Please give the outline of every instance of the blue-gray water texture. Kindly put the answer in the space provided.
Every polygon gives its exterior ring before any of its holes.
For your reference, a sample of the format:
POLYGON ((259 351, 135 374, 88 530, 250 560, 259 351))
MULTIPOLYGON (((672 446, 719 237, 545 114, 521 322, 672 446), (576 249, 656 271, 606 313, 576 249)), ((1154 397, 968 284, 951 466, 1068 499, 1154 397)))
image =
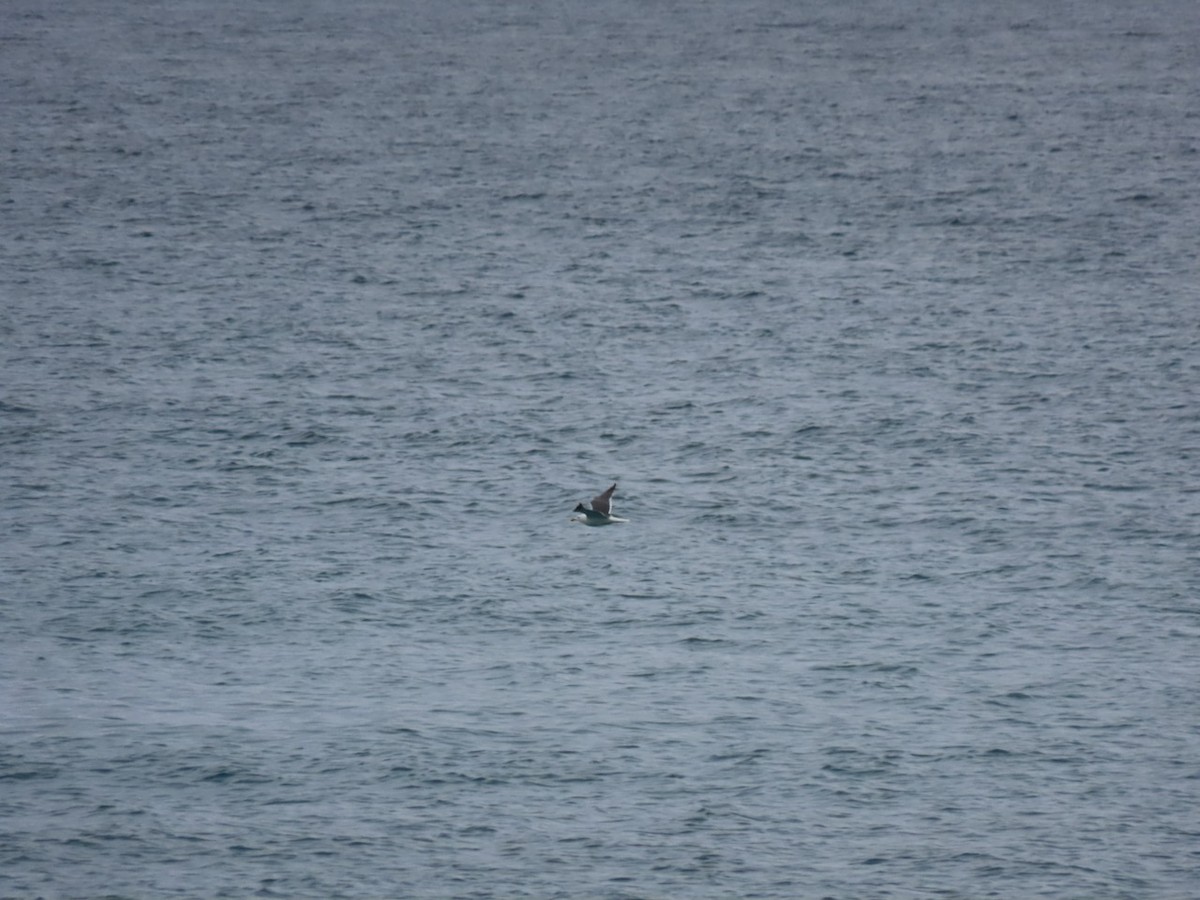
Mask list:
POLYGON ((973 0, 533 0, 529 2, 338 0, 8 0, 0 27, 0 233, 0 897, 861 898, 1195 898, 1200 887, 1200 10, 1194 0, 984 3, 973 0), (571 525, 572 508, 615 482, 619 526, 571 525))

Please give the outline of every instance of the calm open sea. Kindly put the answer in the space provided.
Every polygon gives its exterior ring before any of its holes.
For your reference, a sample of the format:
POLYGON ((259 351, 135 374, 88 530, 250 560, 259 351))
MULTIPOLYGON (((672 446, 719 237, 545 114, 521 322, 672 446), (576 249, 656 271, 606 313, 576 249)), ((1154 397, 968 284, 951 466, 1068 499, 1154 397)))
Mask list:
POLYGON ((1200 10, 1194 0, 978 3, 971 0, 389 2, 385 0, 8 0, 0 38, 0 898, 306 897, 311 898, 1195 898, 1200 880, 1200 10), (572 508, 616 481, 619 527, 569 525, 572 508))

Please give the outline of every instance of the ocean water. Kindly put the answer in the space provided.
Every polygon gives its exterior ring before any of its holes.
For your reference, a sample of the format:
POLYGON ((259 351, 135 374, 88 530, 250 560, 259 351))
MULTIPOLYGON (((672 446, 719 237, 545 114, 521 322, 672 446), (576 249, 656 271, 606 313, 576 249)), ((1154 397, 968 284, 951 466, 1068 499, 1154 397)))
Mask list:
POLYGON ((11 0, 0 28, 0 256, 0 897, 1192 898, 1200 883, 1200 10, 1194 3, 784 2, 473 2, 11 0), (571 508, 616 481, 620 527, 570 525, 571 508))

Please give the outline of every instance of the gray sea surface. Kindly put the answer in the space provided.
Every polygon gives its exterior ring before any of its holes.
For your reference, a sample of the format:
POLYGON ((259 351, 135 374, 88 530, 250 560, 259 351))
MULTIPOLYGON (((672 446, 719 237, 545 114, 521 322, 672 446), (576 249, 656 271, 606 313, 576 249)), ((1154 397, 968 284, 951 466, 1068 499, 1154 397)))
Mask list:
POLYGON ((857 898, 1196 898, 1200 885, 1200 10, 1194 0, 1130 2, 469 0, 7 0, 0 40, 0 897, 857 898), (591 529, 569 523, 572 508, 617 481, 618 526, 591 529))

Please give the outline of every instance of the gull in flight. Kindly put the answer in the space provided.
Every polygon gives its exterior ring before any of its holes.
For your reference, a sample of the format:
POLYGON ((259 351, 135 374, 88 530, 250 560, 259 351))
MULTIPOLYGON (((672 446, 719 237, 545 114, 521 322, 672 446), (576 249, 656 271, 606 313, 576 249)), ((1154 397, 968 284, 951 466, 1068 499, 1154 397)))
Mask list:
POLYGON ((612 497, 617 487, 615 482, 611 487, 591 500, 591 510, 581 503, 575 507, 574 512, 583 514, 581 516, 573 517, 571 521, 581 523, 590 526, 599 526, 616 523, 625 523, 629 520, 612 515, 612 497))

